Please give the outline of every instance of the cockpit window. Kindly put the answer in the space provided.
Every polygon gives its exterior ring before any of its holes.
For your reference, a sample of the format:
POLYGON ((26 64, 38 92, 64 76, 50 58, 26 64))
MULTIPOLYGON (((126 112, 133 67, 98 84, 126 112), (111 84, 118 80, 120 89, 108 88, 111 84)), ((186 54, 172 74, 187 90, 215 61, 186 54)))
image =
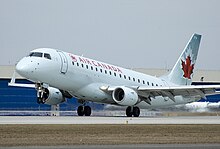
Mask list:
POLYGON ((50 54, 46 53, 44 53, 44 57, 47 59, 50 59, 51 61, 51 57, 50 54))
POLYGON ((51 57, 50 54, 46 53, 42 54, 44 53, 38 52, 32 52, 28 55, 31 57, 45 57, 43 58, 50 59, 51 61, 51 57))
POLYGON ((31 57, 42 57, 43 55, 43 53, 37 52, 32 52, 28 55, 31 57))

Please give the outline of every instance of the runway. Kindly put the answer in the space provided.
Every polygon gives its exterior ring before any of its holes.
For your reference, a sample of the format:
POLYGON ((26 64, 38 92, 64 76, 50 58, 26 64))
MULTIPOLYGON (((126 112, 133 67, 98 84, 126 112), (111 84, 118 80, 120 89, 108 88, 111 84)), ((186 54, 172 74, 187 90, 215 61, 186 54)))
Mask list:
POLYGON ((168 117, 140 117, 136 118, 120 117, 88 117, 68 116, 59 116, 55 117, 49 116, 0 116, 0 124, 220 124, 220 116, 188 116, 168 117))

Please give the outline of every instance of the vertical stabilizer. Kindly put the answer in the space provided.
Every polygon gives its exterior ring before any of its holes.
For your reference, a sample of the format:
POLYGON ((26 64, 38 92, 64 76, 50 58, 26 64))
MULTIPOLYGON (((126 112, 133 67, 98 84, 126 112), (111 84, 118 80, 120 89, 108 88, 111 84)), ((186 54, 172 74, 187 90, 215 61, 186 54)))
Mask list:
POLYGON ((195 34, 191 37, 191 38, 180 56, 178 60, 171 71, 168 76, 168 80, 173 83, 175 84, 182 85, 191 85, 194 71, 194 69, 198 53, 200 43, 201 39, 201 35, 195 34))

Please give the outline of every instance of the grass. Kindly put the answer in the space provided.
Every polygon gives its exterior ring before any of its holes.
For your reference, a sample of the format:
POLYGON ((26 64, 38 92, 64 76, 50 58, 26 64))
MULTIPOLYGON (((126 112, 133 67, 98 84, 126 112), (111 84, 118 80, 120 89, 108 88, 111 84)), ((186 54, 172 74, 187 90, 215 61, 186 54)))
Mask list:
POLYGON ((89 145, 114 144, 182 144, 211 143, 220 143, 220 125, 0 125, 0 146, 35 146, 76 145, 81 145, 85 144, 89 145))

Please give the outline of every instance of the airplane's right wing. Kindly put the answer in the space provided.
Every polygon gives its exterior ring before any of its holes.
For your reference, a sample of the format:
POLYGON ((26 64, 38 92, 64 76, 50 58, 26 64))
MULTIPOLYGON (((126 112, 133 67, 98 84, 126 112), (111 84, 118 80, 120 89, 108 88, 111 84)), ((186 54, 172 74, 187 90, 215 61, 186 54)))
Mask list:
POLYGON ((10 83, 12 82, 8 83, 8 86, 19 87, 33 88, 37 88, 35 86, 35 84, 28 84, 14 83, 10 83))
POLYGON ((16 72, 14 72, 11 80, 8 84, 8 86, 19 87, 23 87, 32 88, 36 88, 35 85, 36 84, 28 84, 16 83, 15 81, 16 77, 15 79, 16 72))

